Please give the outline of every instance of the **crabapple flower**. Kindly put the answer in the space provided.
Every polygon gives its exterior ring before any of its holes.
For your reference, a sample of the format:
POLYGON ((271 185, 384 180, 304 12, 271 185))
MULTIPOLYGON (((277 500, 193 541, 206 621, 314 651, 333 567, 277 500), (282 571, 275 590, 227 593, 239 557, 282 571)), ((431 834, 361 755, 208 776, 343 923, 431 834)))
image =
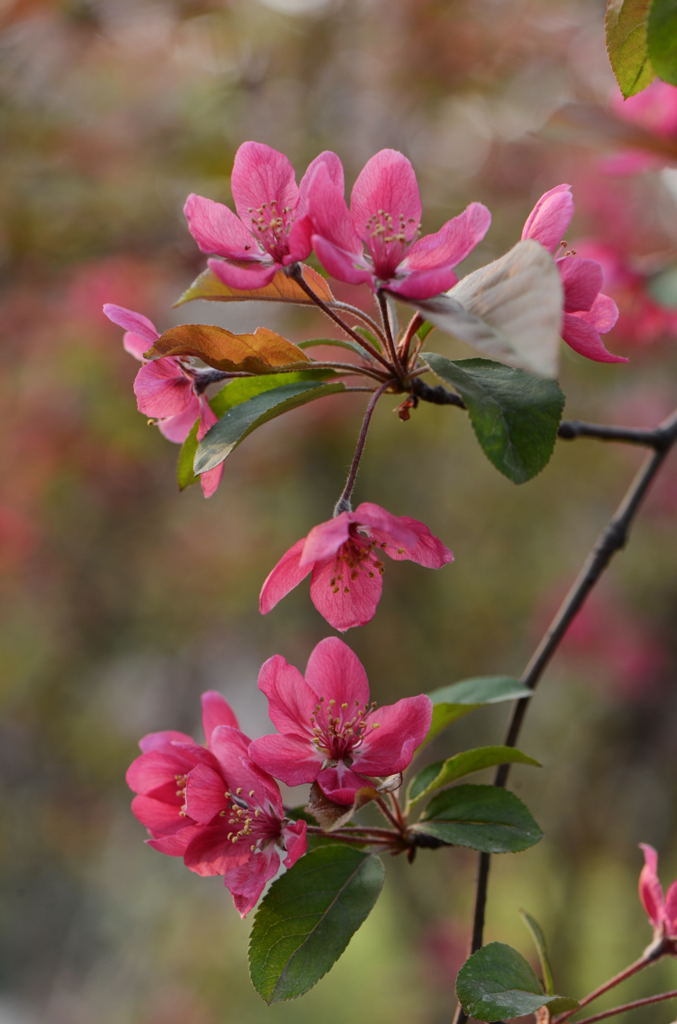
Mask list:
POLYGON ((187 734, 171 731, 149 734, 139 742, 143 752, 127 770, 127 783, 136 794, 131 806, 134 814, 150 833, 149 845, 163 853, 182 857, 187 867, 201 876, 222 875, 242 917, 255 906, 267 882, 277 874, 282 857, 287 868, 306 852, 305 823, 286 820, 278 784, 248 758, 249 738, 239 731, 233 711, 222 697, 213 691, 203 694, 202 701, 206 746, 200 746, 187 734))
POLYGON ((431 723, 432 703, 426 695, 410 697, 381 708, 370 702, 369 685, 364 668, 352 650, 341 639, 330 637, 320 642, 311 653, 304 676, 280 655, 273 656, 262 666, 258 685, 268 698, 270 716, 279 733, 256 739, 249 748, 249 756, 266 771, 291 786, 315 781, 327 797, 335 803, 351 805, 359 789, 373 784, 371 780, 401 773, 410 763, 414 752, 426 736, 431 723))
POLYGON ((453 554, 424 524, 412 518, 395 516, 376 504, 363 502, 353 511, 346 511, 312 528, 308 535, 295 543, 267 576, 260 593, 259 607, 262 614, 266 614, 307 576, 311 574, 310 593, 312 602, 323 617, 340 632, 372 620, 381 595, 383 564, 379 557, 384 553, 394 560, 410 560, 428 568, 439 568, 453 560, 453 554))
POLYGON ((665 940, 670 946, 670 952, 677 954, 677 881, 673 882, 665 896, 657 874, 658 855, 655 849, 647 844, 640 844, 645 860, 639 879, 639 895, 648 917, 654 928, 654 939, 665 940))
POLYGON ((312 161, 298 186, 292 166, 286 156, 265 144, 249 141, 242 144, 236 153, 231 179, 231 187, 237 215, 225 205, 195 194, 189 195, 183 208, 190 232, 202 251, 223 258, 208 261, 209 268, 226 284, 237 289, 258 289, 269 283, 277 271, 306 258, 311 250, 310 222, 307 216, 307 193, 309 182, 321 164, 331 180, 343 189, 343 170, 339 158, 326 150, 312 161))
MULTIPOLYGON (((562 338, 572 349, 591 360, 603 362, 628 362, 625 357, 615 355, 608 351, 599 335, 612 329, 619 315, 615 302, 601 291, 603 280, 602 268, 597 261, 564 254, 554 259, 561 277, 564 294, 564 308, 561 331, 562 338)), ((522 239, 535 239, 554 255, 561 249, 563 237, 573 214, 573 199, 569 184, 562 184, 551 189, 540 197, 526 221, 521 235, 522 239)))
POLYGON ((445 223, 436 233, 419 238, 422 206, 415 173, 409 160, 397 150, 385 149, 375 154, 366 164, 356 179, 352 192, 350 211, 345 204, 342 182, 330 175, 328 167, 319 166, 309 185, 309 205, 313 228, 312 244, 318 257, 329 273, 338 279, 353 284, 369 282, 374 290, 381 288, 410 299, 424 299, 441 293, 457 282, 454 269, 484 237, 492 219, 488 209, 479 203, 471 203, 461 214, 445 223))
MULTIPOLYGON (((143 360, 143 355, 160 336, 154 324, 144 315, 114 304, 106 304, 103 308, 105 315, 113 322, 125 329, 122 346, 142 364, 133 383, 139 411, 155 420, 162 434, 172 442, 183 443, 198 420, 197 437, 200 441, 217 420, 204 393, 197 392, 195 375, 179 358, 169 356, 150 361, 143 360)), ((205 498, 211 497, 218 488, 223 472, 222 465, 200 475, 200 483, 205 498)))

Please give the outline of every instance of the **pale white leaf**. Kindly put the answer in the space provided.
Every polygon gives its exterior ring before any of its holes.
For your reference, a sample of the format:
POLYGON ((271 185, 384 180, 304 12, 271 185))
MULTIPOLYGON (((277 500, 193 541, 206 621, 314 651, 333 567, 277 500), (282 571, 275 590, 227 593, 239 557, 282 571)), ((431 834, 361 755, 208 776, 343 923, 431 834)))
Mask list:
POLYGON ((552 378, 557 377, 563 307, 563 294, 560 276, 553 258, 543 246, 533 239, 519 242, 505 255, 468 275, 446 293, 424 300, 405 300, 419 310, 433 324, 477 349, 484 356, 540 376, 552 378))

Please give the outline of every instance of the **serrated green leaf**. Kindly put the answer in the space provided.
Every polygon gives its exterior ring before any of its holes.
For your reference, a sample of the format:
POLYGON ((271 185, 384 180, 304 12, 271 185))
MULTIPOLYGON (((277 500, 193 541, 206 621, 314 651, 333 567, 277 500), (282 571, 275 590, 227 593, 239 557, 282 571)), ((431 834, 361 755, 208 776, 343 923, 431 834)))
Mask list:
POLYGON ((457 995, 466 1014, 481 1021, 489 1022, 531 1014, 544 1005, 557 1006, 557 1012, 578 1006, 577 1001, 558 996, 546 995, 539 980, 526 960, 513 948, 503 943, 495 942, 485 946, 468 959, 459 972, 456 984, 457 995))
POLYGON ((423 819, 414 826, 414 830, 433 837, 447 844, 465 846, 488 853, 518 852, 536 844, 542 837, 543 833, 524 804, 511 792, 498 787, 485 785, 462 785, 437 793, 425 809, 423 819))
POLYGON ((497 469, 515 483, 526 482, 542 470, 549 460, 553 451, 564 406, 564 396, 556 381, 543 378, 487 360, 474 359, 455 362, 435 353, 426 353, 422 357, 436 374, 459 393, 465 402, 476 437, 485 454, 497 469))
POLYGON ((384 869, 379 857, 335 844, 317 849, 305 855, 284 875, 273 884, 257 911, 251 935, 249 951, 250 974, 255 989, 268 1004, 300 996, 311 988, 332 967, 375 904, 383 883, 384 869))
POLYGON ((467 679, 435 690, 428 694, 433 702, 433 709, 431 726, 424 742, 428 743, 453 722, 471 711, 488 704, 531 697, 532 692, 528 687, 513 678, 504 676, 492 676, 467 679))
POLYGON ((649 58, 654 71, 663 80, 677 87, 677 0, 653 0, 650 9, 647 26, 647 43, 649 58))
POLYGON ((605 21, 606 46, 612 69, 622 93, 626 99, 647 87, 656 75, 649 56, 647 33, 649 12, 653 0, 608 0, 605 21))
POLYGON ((193 469, 198 474, 208 471, 223 462, 228 456, 253 430, 279 415, 319 398, 345 390, 345 385, 341 382, 325 383, 299 382, 268 389, 230 408, 207 433, 198 446, 193 469))
POLYGON ((461 752, 446 759, 426 766, 411 781, 408 792, 408 802, 414 803, 435 791, 471 773, 495 766, 508 763, 519 763, 541 767, 539 762, 513 747, 496 745, 476 748, 461 752))
POLYGON ((526 926, 529 931, 535 945, 540 964, 543 977, 543 983, 546 993, 550 995, 554 994, 554 982, 552 970, 549 958, 545 936, 538 922, 526 911, 520 909, 520 914, 524 921, 526 926))
POLYGON ((193 471, 193 463, 197 447, 197 433, 199 425, 199 419, 193 426, 180 448, 177 461, 176 475, 179 488, 181 491, 185 489, 189 486, 197 482, 198 478, 193 471))

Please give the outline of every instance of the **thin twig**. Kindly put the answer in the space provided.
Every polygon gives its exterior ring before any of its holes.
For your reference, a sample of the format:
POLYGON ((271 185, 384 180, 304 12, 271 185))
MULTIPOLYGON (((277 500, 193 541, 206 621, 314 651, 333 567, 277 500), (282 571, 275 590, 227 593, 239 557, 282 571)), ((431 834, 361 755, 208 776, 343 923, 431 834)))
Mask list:
POLYGON ((342 492, 335 506, 334 515, 336 516, 345 511, 350 511, 351 507, 350 501, 372 416, 378 400, 393 382, 392 380, 387 380, 378 388, 373 393, 364 415, 350 469, 342 492))
POLYGON ((332 307, 322 300, 306 282, 300 267, 297 263, 291 271, 290 275, 308 295, 317 306, 347 334, 374 358, 390 371, 392 367, 382 354, 366 339, 360 335, 348 324, 343 319, 332 307))
POLYGON ((380 340, 384 342, 384 335, 380 324, 372 317, 367 313, 359 308, 348 303, 335 300, 331 303, 333 308, 351 314, 357 318, 362 320, 368 327, 370 327, 380 340))
POLYGON ((390 316, 390 309, 387 296, 383 291, 379 290, 377 293, 377 300, 380 308, 387 347, 394 368, 401 379, 404 375, 403 366, 395 343, 390 316))
MULTIPOLYGON (((617 509, 588 556, 576 580, 561 605, 523 673, 521 681, 533 691, 577 613, 615 554, 625 546, 631 524, 653 480, 664 461, 677 436, 677 412, 662 422, 653 433, 657 439, 652 446, 654 450, 641 467, 617 509)), ((482 946, 491 857, 489 853, 480 853, 471 949, 474 953, 482 946)), ((524 698, 517 702, 504 742, 506 746, 515 747, 530 699, 524 698)), ((507 764, 499 766, 493 784, 504 789, 511 767, 507 764)), ((468 1018, 459 1004, 453 1024, 465 1024, 468 1018)))
POLYGON ((666 951, 666 947, 661 942, 655 943, 646 950, 640 958, 599 986, 580 1000, 577 1007, 560 1015, 555 1018, 556 1024, 562 1024, 581 1009, 594 1001, 602 995, 646 967, 656 962, 666 951))
POLYGON ((599 1021, 612 1017, 624 1012, 633 1010, 648 1005, 671 999, 677 998, 677 990, 671 990, 671 991, 633 1001, 599 1013, 581 1019, 575 1024, 594 1024, 599 1021))

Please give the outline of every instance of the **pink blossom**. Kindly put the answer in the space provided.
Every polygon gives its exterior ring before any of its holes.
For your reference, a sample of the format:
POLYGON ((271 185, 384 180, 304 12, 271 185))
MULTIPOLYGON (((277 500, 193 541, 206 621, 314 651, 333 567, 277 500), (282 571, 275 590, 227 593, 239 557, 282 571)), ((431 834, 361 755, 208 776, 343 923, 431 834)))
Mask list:
POLYGON ((419 238, 421 222, 421 200, 414 170, 408 159, 396 150, 384 149, 375 154, 362 169, 352 189, 350 210, 346 207, 342 183, 330 176, 328 168, 319 167, 309 187, 309 204, 313 227, 312 241, 316 254, 330 274, 340 280, 353 284, 369 282, 374 290, 382 288, 411 299, 429 298, 450 288, 458 280, 453 270, 484 237, 491 221, 490 212, 481 203, 472 203, 458 216, 448 221, 436 233, 419 238))
MULTIPOLYGON (((183 443, 198 420, 197 437, 200 441, 217 420, 204 393, 198 393, 195 373, 177 357, 165 357, 146 362, 142 356, 160 336, 154 324, 144 315, 114 304, 106 304, 103 308, 105 314, 111 321, 124 328, 123 344, 126 351, 143 363, 136 376, 134 387, 138 410, 155 420, 162 434, 172 442, 183 443)), ((199 476, 204 498, 210 498, 218 488, 223 472, 223 464, 199 476)))
POLYGON ((240 289, 258 289, 269 283, 277 271, 306 258, 311 250, 310 223, 307 216, 307 189, 315 171, 322 165, 331 181, 343 188, 343 171, 339 158, 332 152, 323 152, 312 161, 298 186, 292 166, 286 156, 264 144, 251 141, 242 144, 236 153, 231 179, 231 187, 237 215, 225 205, 195 194, 188 195, 184 208, 190 232, 203 252, 220 256, 223 260, 209 260, 209 268, 227 285, 240 289))
POLYGON ((320 642, 311 653, 304 677, 279 654, 271 658, 262 666, 258 685, 268 698, 270 717, 279 732, 255 740, 248 751, 253 760, 275 777, 292 786, 316 781, 327 797, 336 803, 352 805, 357 790, 372 784, 371 780, 401 773, 410 763, 414 752, 424 739, 431 723, 432 703, 426 695, 405 698, 392 705, 379 708, 369 700, 369 685, 364 668, 350 648, 338 638, 330 637, 320 642))
POLYGON ((310 596, 317 610, 335 628, 342 631, 371 621, 381 595, 383 565, 380 559, 382 551, 395 560, 410 560, 428 568, 439 568, 453 559, 453 553, 420 522, 412 518, 395 516, 376 504, 363 502, 355 511, 345 511, 326 522, 313 527, 308 535, 295 543, 272 570, 261 588, 259 607, 262 614, 266 614, 285 596, 307 576, 311 573, 310 596))
POLYGON ((619 174, 631 174, 663 166, 670 163, 669 153, 663 155, 651 152, 651 133, 660 140, 677 141, 677 88, 657 78, 646 88, 637 94, 624 100, 620 92, 616 93, 611 102, 612 111, 622 120, 638 126, 650 134, 646 137, 639 135, 634 146, 632 135, 627 136, 628 149, 604 159, 604 170, 619 174))
POLYGON ((255 906, 267 882, 277 874, 282 855, 286 853, 283 863, 288 868, 306 851, 305 823, 286 820, 280 793, 275 781, 250 760, 247 753, 250 741, 238 728, 237 720, 226 701, 213 690, 202 695, 202 706, 206 746, 199 746, 189 735, 169 730, 147 735, 139 742, 143 752, 127 771, 127 783, 137 795, 131 804, 134 815, 150 831, 149 845, 166 854, 183 857, 185 865, 202 876, 222 875, 242 917, 255 906))
MULTIPOLYGON (((564 292, 564 309, 561 332, 563 340, 578 353, 594 361, 607 362, 628 362, 626 358, 612 354, 605 346, 600 335, 612 329, 618 317, 618 310, 614 301, 600 291, 603 280, 602 269, 598 261, 565 254, 555 259, 562 281, 564 292)), ((561 184, 543 194, 538 200, 526 221, 522 233, 522 239, 535 239, 554 255, 560 250, 563 237, 573 215, 573 199, 569 184, 561 184)))
POLYGON ((673 882, 665 896, 657 874, 658 855, 655 849, 647 844, 640 844, 645 860, 639 879, 639 895, 648 917, 654 928, 654 939, 665 940, 670 944, 670 952, 677 955, 677 881, 673 882))

